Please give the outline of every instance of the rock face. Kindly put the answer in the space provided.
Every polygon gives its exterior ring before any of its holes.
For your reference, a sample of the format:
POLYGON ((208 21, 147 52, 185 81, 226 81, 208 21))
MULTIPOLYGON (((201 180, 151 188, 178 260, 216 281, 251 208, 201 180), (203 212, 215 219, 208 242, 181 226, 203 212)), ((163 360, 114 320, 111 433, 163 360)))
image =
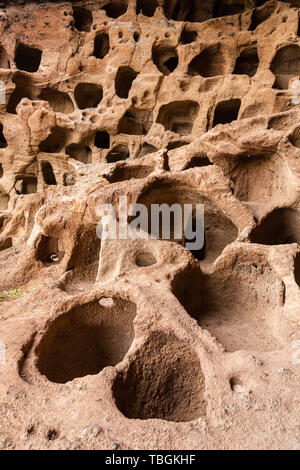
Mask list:
POLYGON ((300 3, 252 0, 194 1, 159 0, 97 0, 86 2, 0 2, 0 78, 2 86, 0 121, 0 448, 29 449, 225 449, 300 449, 300 247, 300 3), (100 239, 96 232, 101 204, 116 204, 121 196, 150 208, 154 204, 205 204, 205 246, 198 252, 188 251, 182 238, 100 239))

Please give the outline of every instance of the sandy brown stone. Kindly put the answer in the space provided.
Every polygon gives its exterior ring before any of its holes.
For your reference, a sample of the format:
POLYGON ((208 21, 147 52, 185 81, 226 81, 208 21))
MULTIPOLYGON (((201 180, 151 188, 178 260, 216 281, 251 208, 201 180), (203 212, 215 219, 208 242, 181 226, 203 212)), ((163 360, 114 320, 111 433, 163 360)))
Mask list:
POLYGON ((6 347, 6 361, 0 362, 0 449, 300 449, 300 366, 294 346, 300 339, 300 55, 300 2, 237 0, 183 2, 174 0, 93 0, 73 2, 0 2, 0 80, 6 83, 6 104, 0 104, 0 340, 6 347), (100 240, 96 234, 100 204, 117 204, 120 196, 126 196, 129 203, 156 204, 205 204, 205 246, 201 253, 188 252, 183 239, 100 240))

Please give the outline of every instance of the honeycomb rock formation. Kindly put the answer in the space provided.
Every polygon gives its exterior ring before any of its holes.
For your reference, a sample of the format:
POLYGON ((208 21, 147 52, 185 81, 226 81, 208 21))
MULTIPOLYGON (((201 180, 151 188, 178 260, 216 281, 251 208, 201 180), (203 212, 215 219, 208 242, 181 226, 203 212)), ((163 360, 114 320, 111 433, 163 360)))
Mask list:
POLYGON ((6 94, 0 105, 0 338, 2 350, 0 365, 0 449, 300 449, 300 356, 294 348, 300 338, 300 9, 298 1, 214 0, 91 0, 87 2, 0 2, 0 79, 6 94), (96 232, 100 204, 116 204, 120 196, 149 207, 153 204, 205 204, 205 245, 200 254, 188 251, 182 240, 136 239, 100 240, 96 232))

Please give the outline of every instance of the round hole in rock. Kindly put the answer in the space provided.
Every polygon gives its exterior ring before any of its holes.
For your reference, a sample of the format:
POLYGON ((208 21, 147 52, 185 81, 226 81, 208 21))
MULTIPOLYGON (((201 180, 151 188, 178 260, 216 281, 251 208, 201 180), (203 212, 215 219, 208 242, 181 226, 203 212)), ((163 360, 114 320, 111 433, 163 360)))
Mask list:
POLYGON ((10 199, 8 194, 0 190, 0 211, 6 211, 8 209, 9 199, 10 199))
POLYGON ((63 243, 60 239, 53 237, 42 235, 39 240, 37 248, 36 255, 37 260, 41 261, 44 265, 49 266, 53 264, 59 264, 62 260, 64 258, 65 252, 63 243))
POLYGON ((236 393, 241 393, 245 391, 245 389, 239 377, 235 376, 230 378, 229 383, 231 390, 236 393))
POLYGON ((244 49, 238 58, 236 62, 235 68, 233 72, 233 74, 243 74, 252 77, 256 74, 259 63, 259 60, 256 47, 254 47, 250 48, 244 49))
POLYGON ((45 375, 48 380, 57 383, 65 383, 79 377, 98 374, 104 368, 108 366, 114 366, 123 360, 134 339, 134 330, 133 321, 136 314, 136 306, 131 302, 115 296, 112 307, 102 307, 97 299, 86 304, 77 306, 55 319, 48 328, 36 350, 36 354, 38 359, 37 366, 41 374, 45 375))
POLYGON ((97 131, 97 134, 96 132, 94 143, 97 148, 108 149, 110 148, 110 137, 108 133, 104 131, 97 131))
POLYGON ((250 260, 235 260, 234 265, 225 263, 213 273, 204 275, 198 268, 189 268, 177 274, 172 282, 172 292, 191 317, 197 321, 200 327, 207 330, 230 352, 241 350, 254 351, 273 351, 281 348, 281 344, 277 335, 278 327, 278 320, 281 310, 280 294, 282 287, 281 282, 265 260, 254 258, 250 260))
POLYGON ((66 133, 64 129, 57 127, 53 127, 50 134, 44 141, 40 143, 39 148, 41 152, 50 153, 58 153, 62 152, 65 146, 66 138, 66 133))
POLYGON ((275 56, 272 61, 270 68, 276 78, 274 85, 275 88, 280 89, 288 89, 290 79, 300 74, 300 47, 296 45, 289 45, 283 47, 276 52, 275 56))
POLYGON ((137 158, 140 158, 146 155, 157 152, 158 150, 157 148, 150 144, 146 143, 144 143, 141 148, 137 158))
POLYGON ((167 19, 171 19, 177 21, 200 22, 205 21, 212 17, 212 9, 211 2, 205 2, 202 0, 191 0, 187 1, 177 0, 164 0, 164 12, 167 19))
POLYGON ((102 87, 96 84, 88 83, 81 83, 76 86, 74 93, 75 100, 79 109, 96 108, 102 100, 103 96, 103 92, 102 87))
POLYGON ((190 142, 186 141, 170 141, 167 146, 167 150, 173 150, 190 144, 190 142))
POLYGON ((107 33, 103 32, 101 33, 96 35, 94 42, 94 49, 93 54, 96 58, 101 59, 103 59, 109 52, 110 46, 109 37, 107 33))
POLYGON ((238 1, 239 0, 234 1, 230 0, 215 0, 214 5, 213 11, 213 15, 215 18, 220 17, 238 14, 243 12, 244 10, 244 2, 238 1))
POLYGON ((168 334, 154 331, 139 350, 127 369, 118 374, 113 385, 113 394, 118 408, 128 419, 159 419, 177 422, 187 422, 206 415, 206 403, 204 399, 205 380, 197 354, 185 343, 178 339, 173 333, 168 334))
POLYGON ((39 96, 39 100, 44 100, 49 102, 49 104, 55 112, 58 112, 66 114, 71 114, 74 110, 73 102, 67 93, 61 92, 56 90, 48 89, 44 89, 39 96))
POLYGON ((144 252, 146 253, 142 253, 138 254, 135 261, 136 261, 136 265, 139 267, 148 267, 153 265, 157 263, 157 261, 155 257, 150 253, 144 252))
POLYGON ((137 0, 136 7, 136 14, 142 14, 145 16, 152 17, 155 13, 158 4, 157 0, 137 0))
POLYGON ((180 42, 183 44, 189 44, 197 40, 198 36, 198 35, 197 31, 196 31, 189 29, 187 25, 186 25, 183 30, 181 34, 180 42))
POLYGON ((17 180, 15 184, 15 189, 18 195, 23 194, 23 195, 36 193, 37 191, 37 178, 35 177, 25 177, 17 180))
POLYGON ((153 123, 153 114, 152 110, 141 110, 129 109, 119 121, 119 133, 131 135, 146 135, 149 131, 153 123))
POLYGON ((92 13, 87 9, 79 6, 74 6, 73 9, 73 14, 75 27, 80 31, 89 32, 93 21, 92 13))
POLYGON ((100 8, 106 11, 107 16, 111 18, 117 18, 125 14, 127 10, 128 6, 128 2, 124 0, 113 0, 100 8))
POLYGON ((128 98, 129 93, 132 86, 133 81, 135 80, 138 74, 138 73, 133 70, 132 68, 128 67, 120 67, 118 70, 115 81, 115 87, 117 95, 121 98, 128 98))
POLYGON ((289 136, 289 140, 291 144, 298 148, 300 148, 300 127, 299 127, 289 136))
POLYGON ((212 165, 212 164, 208 158, 204 155, 196 155, 191 158, 191 159, 186 165, 183 169, 186 170, 193 168, 202 167, 212 165))
POLYGON ((92 163, 92 153, 91 149, 87 146, 80 144, 70 144, 70 145, 66 147, 66 154, 79 161, 85 164, 92 163))
POLYGON ((294 263, 294 274, 295 280, 299 287, 300 287, 300 252, 298 252, 295 258, 294 263))
POLYGON ((188 75, 195 76, 199 75, 206 78, 211 77, 223 75, 227 72, 225 68, 226 64, 224 56, 220 48, 220 44, 216 44, 205 49, 192 60, 189 65, 188 70, 188 75))
POLYGON ((125 160, 129 158, 130 154, 129 150, 127 146, 123 144, 119 144, 114 147, 113 148, 107 155, 106 159, 107 163, 114 163, 120 161, 125 160))
POLYGON ((135 32, 133 36, 135 42, 138 42, 140 38, 140 34, 137 32, 135 32))
POLYGON ((200 222, 195 228, 196 218, 196 204, 204 204, 204 210, 205 216, 204 221, 205 237, 205 243, 202 249, 195 251, 190 250, 194 257, 199 260, 203 261, 202 266, 211 265, 222 252, 225 247, 237 239, 238 231, 232 221, 219 211, 217 207, 199 191, 195 188, 187 188, 185 184, 178 182, 164 181, 166 182, 155 183, 142 193, 137 202, 146 206, 149 214, 148 226, 143 228, 157 238, 161 240, 163 226, 165 233, 169 235, 165 226, 166 220, 170 220, 170 236, 164 239, 184 245, 192 243, 195 240, 186 240, 183 228, 182 218, 184 213, 184 205, 191 204, 193 211, 193 229, 201 230, 200 222), (160 208, 162 204, 166 204, 170 208, 175 204, 179 206, 173 216, 170 214, 171 219, 165 218, 163 223, 161 216, 153 211, 153 205, 159 205, 160 208), (175 221, 181 224, 180 238, 175 237, 175 221))
POLYGON ((267 5, 265 8, 259 9, 254 9, 252 15, 252 19, 251 24, 249 28, 250 31, 255 31, 258 26, 264 22, 271 16, 274 11, 274 5, 269 4, 271 5, 267 5))
POLYGON ((192 133, 194 122, 198 115, 199 110, 199 106, 197 102, 189 101, 176 101, 162 106, 159 111, 157 119, 157 123, 162 124, 166 130, 169 130, 177 134, 184 136, 190 135, 192 133))
POLYGON ((252 155, 248 153, 244 155, 227 162, 229 170, 226 167, 225 173, 230 175, 231 187, 235 196, 242 201, 246 201, 250 203, 269 203, 269 201, 279 198, 287 189, 288 174, 282 162, 282 157, 277 154, 264 154, 252 155))
POLYGON ((239 112, 241 104, 241 100, 239 99, 232 99, 230 100, 222 101, 217 104, 214 115, 213 127, 214 127, 219 124, 228 124, 238 119, 239 112))
POLYGON ((7 142, 5 137, 3 133, 3 126, 0 122, 0 148, 6 148, 7 146, 7 142))
POLYGON ((15 56, 15 62, 18 69, 33 73, 34 72, 38 71, 40 65, 42 54, 41 50, 19 43, 16 49, 15 56))
POLYGON ((116 168, 112 175, 109 179, 110 183, 112 183, 131 180, 132 179, 141 179, 146 178, 151 172, 152 174, 153 169, 152 167, 145 165, 133 165, 129 166, 125 166, 116 168))
POLYGON ((14 73, 13 82, 16 86, 14 90, 9 97, 7 107, 7 112, 12 114, 16 114, 16 108, 23 98, 27 98, 31 100, 36 100, 40 96, 41 90, 35 86, 33 84, 31 77, 25 75, 22 73, 18 72, 14 73))
POLYGON ((277 208, 265 217, 257 227, 252 232, 250 236, 251 243, 256 243, 268 245, 280 245, 294 243, 300 243, 300 211, 292 208, 277 208))
POLYGON ((50 185, 55 185, 57 184, 56 179, 52 166, 49 162, 42 162, 41 165, 41 169, 43 177, 45 184, 50 185))
POLYGON ((159 45, 154 44, 152 51, 152 58, 153 62, 156 66, 160 72, 161 72, 165 75, 169 75, 171 73, 177 68, 178 64, 178 56, 176 48, 165 44, 157 44, 159 45))

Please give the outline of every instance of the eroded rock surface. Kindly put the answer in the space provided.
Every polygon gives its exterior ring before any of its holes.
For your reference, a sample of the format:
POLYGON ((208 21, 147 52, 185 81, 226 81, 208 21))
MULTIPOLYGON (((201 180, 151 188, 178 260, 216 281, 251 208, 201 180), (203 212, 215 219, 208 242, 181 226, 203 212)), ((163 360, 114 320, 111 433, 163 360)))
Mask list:
POLYGON ((29 449, 218 449, 300 449, 300 355, 297 350, 300 332, 300 2, 236 0, 182 2, 177 0, 95 0, 87 2, 0 2, 0 79, 5 85, 5 98, 0 106, 0 448, 29 449), (150 208, 152 204, 205 204, 205 246, 199 253, 186 250, 184 239, 112 240, 100 241, 96 232, 101 204, 116 204, 120 196, 150 208))

